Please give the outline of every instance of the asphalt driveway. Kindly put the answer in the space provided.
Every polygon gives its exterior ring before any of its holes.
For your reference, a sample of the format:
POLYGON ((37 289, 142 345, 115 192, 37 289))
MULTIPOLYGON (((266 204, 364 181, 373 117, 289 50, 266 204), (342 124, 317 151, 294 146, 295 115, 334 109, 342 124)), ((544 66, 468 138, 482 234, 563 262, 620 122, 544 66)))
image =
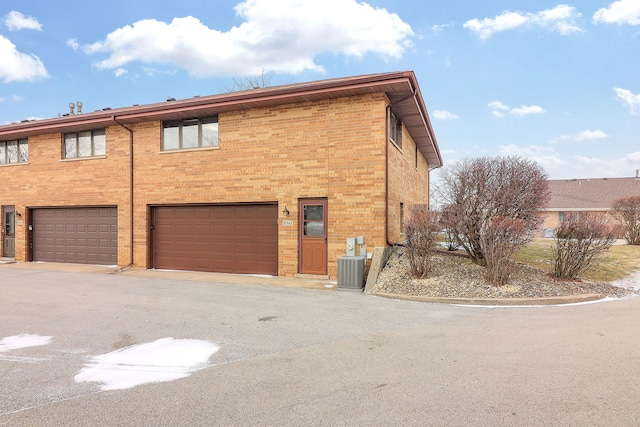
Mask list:
MULTIPOLYGON (((167 277, 104 272, 69 272, 0 264, 0 426, 76 426, 293 425, 298 426, 387 425, 490 425, 635 426, 640 424, 640 331, 640 298, 567 306, 504 308, 454 306, 383 299, 354 292, 186 280, 167 277), (180 378, 106 390, 108 380, 78 381, 80 372, 98 364, 98 357, 155 343, 202 343, 213 351, 180 378), (30 345, 11 347, 9 337, 16 340, 40 337, 30 345)), ((166 367, 156 362, 146 364, 144 371, 152 376, 166 367)))

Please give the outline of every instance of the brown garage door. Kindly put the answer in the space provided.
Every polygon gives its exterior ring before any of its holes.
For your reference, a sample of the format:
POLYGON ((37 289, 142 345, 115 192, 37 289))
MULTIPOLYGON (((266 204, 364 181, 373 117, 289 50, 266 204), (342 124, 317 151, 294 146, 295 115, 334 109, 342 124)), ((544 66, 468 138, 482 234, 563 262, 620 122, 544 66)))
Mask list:
POLYGON ((33 226, 33 261, 59 262, 113 265, 117 264, 117 208, 113 207, 103 208, 68 208, 34 209, 32 222, 33 226))
POLYGON ((152 234, 153 268, 233 273, 278 275, 278 244, 277 205, 216 205, 214 206, 163 206, 154 208, 152 214, 152 234))

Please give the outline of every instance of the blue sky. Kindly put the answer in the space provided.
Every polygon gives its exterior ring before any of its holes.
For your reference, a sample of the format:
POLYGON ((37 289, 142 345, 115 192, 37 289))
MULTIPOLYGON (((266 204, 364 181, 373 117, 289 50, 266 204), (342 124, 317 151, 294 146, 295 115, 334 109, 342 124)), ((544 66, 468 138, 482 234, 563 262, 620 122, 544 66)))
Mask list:
POLYGON ((2 0, 0 11, 0 124, 28 119, 54 117, 67 112, 69 102, 83 101, 83 111, 164 101, 168 97, 182 98, 219 93, 243 75, 259 75, 263 70, 272 74, 272 85, 390 71, 414 70, 418 78, 445 164, 473 156, 519 155, 537 161, 553 179, 633 176, 640 167, 640 0, 583 0, 564 3, 544 0, 457 0, 373 0, 365 2, 350 0, 238 0, 126 1, 90 2, 74 0, 43 1, 2 0))

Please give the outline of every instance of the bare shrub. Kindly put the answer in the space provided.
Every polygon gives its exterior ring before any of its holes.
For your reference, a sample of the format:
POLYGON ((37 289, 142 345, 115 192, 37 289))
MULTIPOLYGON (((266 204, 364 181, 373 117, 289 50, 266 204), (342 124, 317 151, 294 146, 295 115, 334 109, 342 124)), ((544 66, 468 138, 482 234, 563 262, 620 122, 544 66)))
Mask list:
POLYGON ((537 163, 517 156, 465 159, 442 169, 440 181, 435 190, 435 196, 444 206, 447 223, 451 228, 451 235, 477 265, 486 265, 481 240, 481 231, 486 221, 493 216, 500 216, 514 218, 525 222, 528 236, 532 234, 542 221, 540 209, 546 206, 550 196, 546 173, 537 163))
POLYGON ((555 239, 555 246, 553 250, 554 265, 553 276, 560 279, 576 279, 579 275, 593 266, 600 256, 610 248, 616 239, 613 232, 605 222, 604 217, 591 214, 568 213, 564 218, 556 230, 555 239))
POLYGON ((455 251, 460 248, 460 244, 456 236, 456 231, 455 216, 451 209, 445 207, 440 214, 440 222, 441 228, 445 235, 447 247, 447 251, 455 251))
POLYGON ((630 245, 640 245, 640 196, 621 197, 613 201, 611 208, 612 215, 615 217, 621 222, 622 234, 630 245))
POLYGON ((439 226, 439 218, 437 212, 429 211, 428 206, 424 205, 415 205, 410 208, 410 214, 405 224, 404 230, 406 238, 406 251, 408 255, 412 275, 416 278, 425 278, 430 268, 430 260, 439 226))
POLYGON ((486 278, 487 282, 498 287, 508 283, 514 264, 512 257, 514 253, 528 242, 527 231, 527 224, 524 220, 500 216, 494 216, 484 223, 481 235, 481 241, 486 264, 486 278))

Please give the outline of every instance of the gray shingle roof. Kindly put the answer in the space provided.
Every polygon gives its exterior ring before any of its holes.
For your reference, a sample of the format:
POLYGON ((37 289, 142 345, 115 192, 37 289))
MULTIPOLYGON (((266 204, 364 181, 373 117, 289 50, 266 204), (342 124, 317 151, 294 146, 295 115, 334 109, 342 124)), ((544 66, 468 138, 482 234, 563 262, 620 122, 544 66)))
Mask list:
POLYGON ((640 196, 640 179, 633 178, 608 178, 586 179, 558 180, 548 180, 552 196, 546 210, 575 210, 579 209, 590 210, 605 210, 610 208, 612 202, 617 198, 629 196, 640 196))

